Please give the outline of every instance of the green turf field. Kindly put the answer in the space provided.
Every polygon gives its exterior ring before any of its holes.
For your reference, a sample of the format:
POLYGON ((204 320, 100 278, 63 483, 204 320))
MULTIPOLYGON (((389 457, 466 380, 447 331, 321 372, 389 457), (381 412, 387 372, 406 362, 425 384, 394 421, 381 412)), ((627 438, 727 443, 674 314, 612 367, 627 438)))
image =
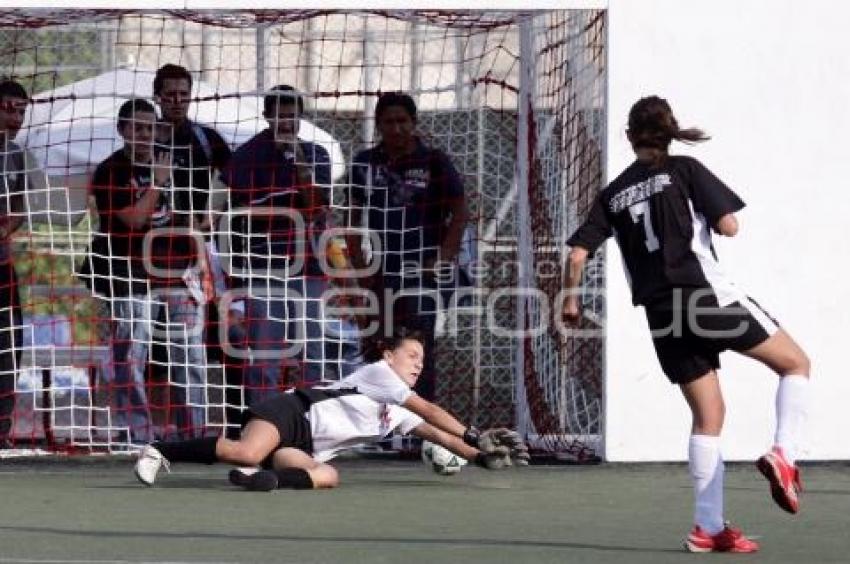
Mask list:
POLYGON ((751 562, 850 562, 850 464, 810 466, 804 469, 805 491, 801 516, 791 517, 773 505, 763 480, 750 465, 730 465, 727 469, 727 515, 763 542, 759 555, 688 555, 679 548, 691 520, 691 491, 684 465, 605 465, 593 467, 533 467, 496 473, 469 467, 456 477, 439 477, 420 463, 379 460, 344 460, 339 463, 343 485, 334 491, 251 493, 235 490, 226 481, 227 466, 176 465, 170 475, 163 474, 154 488, 145 488, 134 479, 129 460, 95 461, 85 459, 60 462, 0 460, 0 562, 259 562, 324 563, 557 563, 575 562, 658 563, 730 559, 751 562))

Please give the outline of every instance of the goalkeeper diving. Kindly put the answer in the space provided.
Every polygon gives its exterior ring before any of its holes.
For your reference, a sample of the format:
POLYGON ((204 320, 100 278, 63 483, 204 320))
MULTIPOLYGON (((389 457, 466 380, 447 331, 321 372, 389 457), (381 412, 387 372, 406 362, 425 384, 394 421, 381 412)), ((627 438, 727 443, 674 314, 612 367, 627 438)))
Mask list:
POLYGON ((422 398, 411 390, 422 370, 425 355, 420 335, 400 328, 388 339, 376 345, 371 352, 371 362, 338 382, 277 394, 250 407, 244 415, 241 436, 238 440, 227 439, 224 435, 173 442, 155 442, 143 448, 135 466, 135 475, 144 485, 153 485, 160 469, 176 462, 208 463, 223 462, 238 465, 228 474, 231 483, 252 491, 269 491, 280 488, 297 489, 332 488, 339 485, 339 473, 328 462, 346 449, 379 441, 396 430, 436 443, 486 469, 499 470, 515 465, 527 465, 529 461, 528 449, 518 432, 504 428, 480 431, 474 427, 464 425, 440 407, 422 398))

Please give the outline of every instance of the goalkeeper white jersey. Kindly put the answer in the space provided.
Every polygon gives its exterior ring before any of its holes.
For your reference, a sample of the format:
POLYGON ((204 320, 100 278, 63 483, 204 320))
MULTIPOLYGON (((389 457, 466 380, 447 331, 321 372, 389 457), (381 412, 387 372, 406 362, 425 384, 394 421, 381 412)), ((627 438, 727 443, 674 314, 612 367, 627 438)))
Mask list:
POLYGON ((313 455, 316 460, 322 462, 332 459, 340 452, 358 445, 378 441, 397 429, 405 435, 424 422, 420 417, 401 406, 414 393, 393 371, 384 360, 362 367, 349 376, 332 384, 298 391, 299 395, 310 403, 306 416, 310 423, 313 446, 313 455))

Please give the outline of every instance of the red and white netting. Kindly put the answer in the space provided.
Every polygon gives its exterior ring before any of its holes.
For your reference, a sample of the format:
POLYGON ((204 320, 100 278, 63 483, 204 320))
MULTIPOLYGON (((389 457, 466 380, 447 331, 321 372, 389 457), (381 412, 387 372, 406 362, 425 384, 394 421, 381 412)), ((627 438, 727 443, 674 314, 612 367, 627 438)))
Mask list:
MULTIPOLYGON (((155 70, 168 63, 184 66, 194 77, 190 118, 217 130, 232 150, 265 128, 261 97, 275 84, 292 84, 306 99, 299 137, 324 147, 330 156, 330 181, 320 186, 330 204, 332 224, 341 228, 373 210, 353 215, 349 169, 354 155, 377 142, 373 109, 379 92, 405 91, 415 99, 419 110, 417 129, 425 143, 446 153, 461 175, 470 212, 456 271, 440 286, 442 301, 436 313, 435 400, 463 420, 482 426, 516 425, 542 450, 575 459, 591 458, 601 433, 604 269, 590 267, 585 333, 563 333, 553 321, 563 280, 566 241, 603 181, 602 148, 605 117, 605 12, 586 9, 524 12, 462 11, 251 11, 29 10, 0 11, 0 73, 21 82, 33 99, 15 143, 25 150, 26 206, 17 210, 5 198, 2 214, 25 219, 8 241, 12 258, 1 279, 0 324, 0 430, 12 448, 128 450, 135 425, 145 428, 135 439, 236 429, 253 381, 244 377, 246 366, 269 361, 253 350, 222 354, 216 340, 220 321, 248 313, 242 303, 251 291, 234 291, 230 278, 201 273, 201 291, 187 292, 185 300, 211 301, 204 309, 202 340, 175 338, 180 321, 163 306, 144 331, 121 335, 115 328, 137 314, 98 296, 75 275, 90 252, 92 237, 105 229, 90 185, 93 169, 123 145, 115 127, 118 108, 131 97, 151 98, 155 70), (125 363, 142 365, 142 377, 134 379, 125 363)), ((305 345, 279 362, 282 376, 274 387, 304 384, 309 366, 326 379, 338 378, 358 345, 360 329, 321 308, 266 313, 283 324, 316 315, 335 328, 317 353, 308 353, 309 334, 286 335, 287 342, 305 345)), ((190 211, 212 216, 212 227, 196 236, 201 241, 232 241, 239 222, 228 187, 215 180, 204 208, 190 211)), ((215 259, 227 267, 254 248, 220 243, 215 259)), ((109 259, 97 274, 117 280, 130 274, 110 271, 109 259)))

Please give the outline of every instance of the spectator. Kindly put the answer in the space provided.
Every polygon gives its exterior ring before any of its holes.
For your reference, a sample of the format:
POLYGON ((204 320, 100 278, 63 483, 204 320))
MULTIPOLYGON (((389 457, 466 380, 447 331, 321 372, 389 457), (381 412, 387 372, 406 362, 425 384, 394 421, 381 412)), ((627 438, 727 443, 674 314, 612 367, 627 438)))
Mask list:
POLYGON ((153 84, 154 99, 160 107, 162 118, 157 141, 171 151, 172 157, 176 213, 181 214, 192 213, 195 225, 206 229, 209 225, 208 207, 211 203, 211 191, 217 179, 217 173, 224 169, 231 156, 231 151, 221 135, 213 128, 199 124, 189 119, 188 112, 191 101, 192 75, 182 66, 166 64, 157 71, 153 84))
POLYGON ((193 249, 192 238, 167 231, 176 226, 174 217, 170 153, 154 151, 155 108, 144 99, 131 99, 119 108, 117 129, 124 141, 124 146, 98 165, 91 181, 100 219, 100 235, 93 240, 89 271, 81 273, 93 279, 93 287, 111 299, 115 323, 113 348, 118 426, 129 424, 132 442, 151 441, 150 413, 144 387, 146 365, 154 327, 161 328, 167 345, 170 374, 170 412, 182 438, 201 434, 205 423, 205 358, 203 348, 191 346, 189 334, 202 330, 196 287, 192 292, 192 280, 197 280, 196 260, 198 249, 193 249), (145 261, 144 237, 154 229, 161 230, 150 238, 150 261, 145 261))
MULTIPOLYGON (((186 68, 172 64, 167 64, 158 69, 153 82, 154 99, 161 110, 161 121, 157 131, 157 143, 172 152, 175 223, 207 232, 211 226, 211 212, 221 208, 226 190, 220 179, 220 174, 231 157, 231 151, 224 139, 214 128, 202 125, 189 119, 193 78, 186 68)), ((218 300, 212 299, 203 304, 198 303, 198 319, 205 321, 205 332, 192 332, 188 347, 206 347, 208 360, 230 367, 220 347, 218 300)), ((202 283, 208 297, 221 296, 226 289, 225 278, 217 259, 218 255, 214 240, 207 239, 202 283)), ((239 403, 238 388, 241 383, 241 371, 228 369, 228 404, 239 403)), ((158 345, 152 356, 167 358, 163 353, 163 347, 158 345)), ((238 423, 237 413, 230 411, 227 422, 238 423)), ((240 319, 235 322, 241 322, 241 312, 234 312, 240 319)))
MULTIPOLYGON (((391 313, 392 317, 380 319, 386 335, 397 324, 419 329, 424 337, 426 365, 415 389, 424 398, 433 400, 435 391, 433 353, 435 325, 438 302, 434 267, 456 261, 468 216, 462 179, 446 154, 425 144, 416 132, 417 109, 412 97, 403 93, 385 93, 380 96, 375 108, 376 127, 382 143, 355 156, 350 171, 350 198, 353 228, 363 225, 378 236, 380 247, 372 250, 372 260, 380 261, 380 269, 370 285, 381 302, 381 316, 391 313), (391 300, 391 306, 385 307, 386 300, 391 300)), ((354 235, 347 238, 354 268, 363 268, 366 264, 360 236, 354 235)))
POLYGON ((22 85, 12 80, 0 82, 0 174, 0 450, 12 447, 11 434, 15 403, 15 379, 20 367, 22 340, 22 325, 21 306, 10 241, 11 236, 23 222, 25 208, 23 195, 26 189, 27 170, 23 150, 13 141, 22 125, 29 97, 22 85))
POLYGON ((282 366, 286 358, 299 357, 303 382, 317 382, 323 378, 325 356, 323 328, 324 312, 322 298, 327 282, 312 250, 313 242, 324 225, 325 209, 321 189, 331 184, 330 158, 326 150, 315 143, 298 139, 300 116, 303 111, 303 98, 290 86, 278 85, 264 97, 264 116, 269 126, 237 149, 224 175, 231 192, 231 205, 247 209, 248 215, 236 214, 234 245, 234 281, 247 296, 245 320, 248 344, 253 360, 245 370, 246 402, 251 405, 283 385, 282 366))

